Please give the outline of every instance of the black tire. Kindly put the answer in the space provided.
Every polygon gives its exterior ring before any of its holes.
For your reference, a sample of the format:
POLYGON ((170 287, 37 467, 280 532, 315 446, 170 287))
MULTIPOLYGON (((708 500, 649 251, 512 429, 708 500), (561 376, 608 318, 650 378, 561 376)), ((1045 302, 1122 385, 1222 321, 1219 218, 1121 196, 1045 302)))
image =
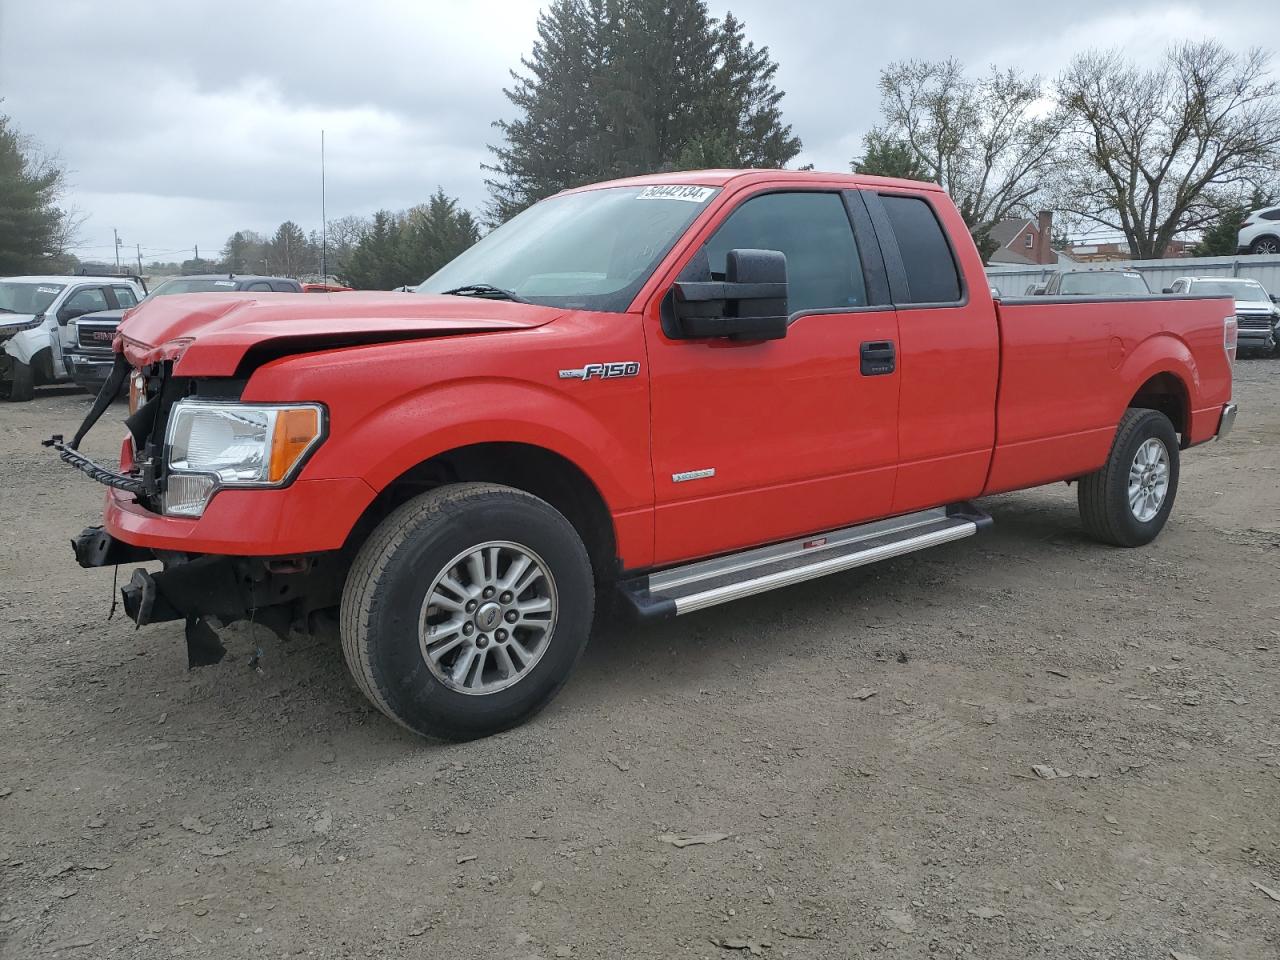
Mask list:
POLYGON ((1159 534, 1172 510, 1177 491, 1179 476, 1179 454, 1178 437, 1170 420, 1162 413, 1154 410, 1133 408, 1126 411, 1120 422, 1108 459, 1101 469, 1080 479, 1078 486, 1078 504, 1086 532, 1098 541, 1118 546, 1133 547, 1149 544, 1159 534), (1167 489, 1156 513, 1147 520, 1140 519, 1131 506, 1129 493, 1130 473, 1140 448, 1150 440, 1158 440, 1164 447, 1168 462, 1167 489))
POLYGON ((1249 248, 1249 252, 1256 255, 1267 254, 1273 255, 1280 252, 1280 239, 1270 236, 1264 236, 1256 239, 1252 242, 1249 248))
MULTIPOLYGON (((346 579, 339 620, 345 658, 359 688, 383 713, 415 733, 444 740, 466 740, 490 735, 520 724, 544 707, 567 681, 590 636, 596 592, 587 551, 573 526, 545 501, 517 489, 492 484, 462 483, 437 488, 398 507, 377 527, 359 551, 346 579), (510 686, 493 692, 465 693, 451 687, 429 667, 419 635, 424 603, 438 576, 462 566, 453 562, 475 547, 501 541, 526 550, 543 563, 553 597, 554 624, 540 641, 541 653, 510 686)), ((498 670, 497 647, 481 656, 477 680, 489 664, 498 670)))
POLYGON ((30 365, 13 359, 10 364, 10 379, 3 389, 4 398, 10 402, 28 402, 34 399, 34 368, 30 365))

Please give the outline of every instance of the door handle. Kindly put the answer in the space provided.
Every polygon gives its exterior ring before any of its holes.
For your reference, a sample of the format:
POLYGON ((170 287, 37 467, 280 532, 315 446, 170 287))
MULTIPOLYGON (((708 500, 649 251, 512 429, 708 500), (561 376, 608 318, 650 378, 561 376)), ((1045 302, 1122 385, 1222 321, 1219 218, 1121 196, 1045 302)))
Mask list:
POLYGON ((862 343, 860 347, 860 373, 864 376, 879 376, 893 373, 896 369, 896 349, 893 341, 868 341, 862 343))

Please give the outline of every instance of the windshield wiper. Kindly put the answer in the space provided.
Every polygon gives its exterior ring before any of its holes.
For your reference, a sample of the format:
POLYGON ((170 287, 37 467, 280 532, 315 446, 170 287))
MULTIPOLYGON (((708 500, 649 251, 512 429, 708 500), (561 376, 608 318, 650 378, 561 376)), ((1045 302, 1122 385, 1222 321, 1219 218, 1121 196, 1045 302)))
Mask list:
POLYGON ((443 295, 469 296, 488 299, 505 300, 522 303, 530 302, 512 291, 486 283, 471 283, 443 291, 443 295))
POLYGON ((0 312, 7 313, 17 313, 18 311, 8 308, 0 307, 0 312))

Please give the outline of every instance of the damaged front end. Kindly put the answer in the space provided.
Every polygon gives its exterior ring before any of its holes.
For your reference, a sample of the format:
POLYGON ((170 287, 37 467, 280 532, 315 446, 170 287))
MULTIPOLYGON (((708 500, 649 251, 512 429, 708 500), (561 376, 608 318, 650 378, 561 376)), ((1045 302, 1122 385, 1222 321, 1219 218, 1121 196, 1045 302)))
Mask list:
MULTIPOLYGON (((340 596, 343 572, 341 556, 336 553, 270 558, 182 552, 134 546, 119 539, 99 525, 86 529, 71 542, 78 564, 89 568, 159 561, 161 570, 135 569, 120 598, 126 614, 138 625, 184 621, 190 667, 219 663, 226 653, 216 630, 239 621, 265 625, 283 639, 292 628, 316 629, 322 611, 335 607, 340 596)), ((181 402, 236 399, 243 384, 236 380, 202 381, 174 376, 172 359, 160 359, 135 371, 123 354, 117 354, 112 373, 74 437, 66 441, 59 435, 45 441, 63 461, 98 482, 119 491, 148 512, 163 516, 172 478, 166 470, 166 426, 181 402), (80 443, 128 381, 131 413, 125 422, 128 436, 119 471, 95 462, 78 450, 80 443)))
POLYGON ((284 640, 292 627, 315 631, 324 612, 334 607, 340 594, 343 574, 338 556, 331 554, 275 559, 187 554, 141 548, 121 542, 99 527, 88 527, 71 543, 78 563, 86 568, 152 561, 163 564, 160 572, 137 568, 121 591, 121 602, 127 616, 139 625, 184 620, 190 667, 218 664, 227 652, 216 631, 240 620, 265 626, 284 640))

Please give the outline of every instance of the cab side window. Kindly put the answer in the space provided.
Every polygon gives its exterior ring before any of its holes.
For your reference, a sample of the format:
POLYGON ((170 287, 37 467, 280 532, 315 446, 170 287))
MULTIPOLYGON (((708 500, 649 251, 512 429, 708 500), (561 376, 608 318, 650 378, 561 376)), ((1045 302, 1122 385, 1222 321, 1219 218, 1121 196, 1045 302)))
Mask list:
POLYGON ((897 195, 881 195, 881 200, 900 251, 909 291, 906 303, 941 304, 958 302, 961 298, 959 273, 947 239, 930 204, 921 197, 897 195))
POLYGON ((867 306, 867 294, 853 230, 841 197, 836 193, 794 192, 765 194, 748 199, 733 211, 703 248, 713 279, 724 279, 728 251, 736 249, 780 250, 787 258, 789 309, 794 312, 867 306))
POLYGON ((137 305, 138 301, 133 289, 127 286, 113 286, 112 289, 118 308, 126 309, 137 305))
POLYGON ((102 311, 109 309, 104 289, 100 287, 86 287, 80 289, 71 295, 59 312, 65 315, 82 315, 86 313, 102 311))
POLYGON ((249 291, 273 291, 270 282, 260 281, 250 284, 246 289, 249 291))

